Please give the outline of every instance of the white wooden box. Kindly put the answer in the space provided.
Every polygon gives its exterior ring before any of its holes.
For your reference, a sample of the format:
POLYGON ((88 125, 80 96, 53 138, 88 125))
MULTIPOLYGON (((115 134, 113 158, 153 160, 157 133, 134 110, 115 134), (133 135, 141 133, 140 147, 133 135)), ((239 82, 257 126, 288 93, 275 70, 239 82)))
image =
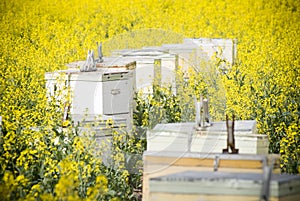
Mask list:
POLYGON ((271 154, 266 155, 248 154, 223 154, 209 153, 193 152, 171 151, 169 152, 165 151, 161 152, 153 151, 145 151, 143 155, 144 168, 143 175, 143 201, 149 201, 149 179, 176 173, 187 171, 207 171, 211 172, 215 171, 226 172, 253 173, 262 173, 264 165, 269 165, 269 166, 273 164, 273 168, 272 172, 275 174, 280 174, 280 155, 271 154))
POLYGON ((161 47, 173 54, 178 54, 179 58, 179 66, 183 67, 183 72, 187 72, 188 67, 199 67, 205 65, 209 62, 211 62, 215 55, 216 56, 225 61, 230 65, 232 65, 237 54, 237 44, 236 40, 219 38, 185 38, 183 44, 165 44, 161 47))
POLYGON ((151 86, 155 82, 158 84, 163 85, 172 86, 173 90, 175 90, 176 82, 175 84, 176 71, 178 63, 177 62, 177 55, 168 53, 158 48, 144 48, 142 49, 129 51, 127 52, 122 52, 120 56, 125 59, 133 59, 137 62, 136 71, 136 81, 137 90, 144 88, 146 86, 151 86))
POLYGON ((154 82, 161 85, 167 86, 171 85, 174 92, 175 92, 176 86, 175 80, 176 75, 175 71, 178 65, 177 59, 177 55, 168 53, 163 51, 159 48, 145 48, 143 49, 130 49, 118 50, 113 52, 113 57, 105 57, 103 66, 114 66, 118 62, 122 61, 135 62, 136 66, 134 72, 135 91, 140 91, 140 90, 144 93, 152 93, 152 86, 154 82))
MULTIPOLYGON (((149 200, 153 201, 157 200, 161 201, 168 200, 178 201, 185 200, 193 201, 204 200, 250 200, 260 200, 263 186, 263 175, 258 173, 241 173, 219 172, 193 171, 185 171, 187 172, 182 172, 159 177, 151 178, 149 182, 150 190, 149 188, 150 194, 149 200)), ((269 200, 286 200, 290 201, 295 200, 299 200, 300 196, 300 176, 274 174, 271 176, 270 187, 269 185, 270 191, 269 200)))
MULTIPOLYGON (((147 131, 147 151, 186 151, 208 153, 222 153, 223 149, 227 148, 227 134, 225 122, 213 122, 211 127, 208 128, 204 131, 195 131, 195 123, 181 123, 159 124, 153 129, 147 131)), ((235 147, 239 149, 239 153, 252 154, 268 154, 268 148, 269 144, 267 135, 261 134, 257 134, 256 121, 235 121, 235 147)))
POLYGON ((190 144, 192 133, 194 130, 190 123, 176 123, 172 124, 157 124, 153 130, 148 130, 147 133, 147 151, 156 151, 160 152, 167 151, 180 151, 185 152, 190 150, 190 144))
POLYGON ((65 85, 66 87, 70 86, 72 93, 71 95, 72 99, 72 105, 70 110, 71 114, 105 115, 131 113, 133 101, 133 83, 132 78, 133 76, 132 71, 116 68, 98 68, 97 71, 86 72, 82 72, 78 69, 71 69, 58 71, 51 73, 46 73, 45 77, 46 81, 46 87, 48 90, 48 94, 54 95, 56 89, 65 85), (57 80, 60 76, 63 82, 58 82, 57 80))
MULTIPOLYGON (((222 153, 222 149, 225 149, 227 146, 227 134, 214 133, 198 134, 197 133, 193 136, 191 144, 191 151, 194 152, 218 153, 222 153)), ((244 154, 268 154, 268 148, 269 144, 267 135, 259 134, 237 134, 239 133, 235 134, 235 148, 239 149, 239 153, 244 154)))
POLYGON ((208 56, 206 57, 210 59, 217 53, 220 58, 226 61, 230 64, 233 64, 235 58, 237 54, 237 40, 218 38, 187 38, 185 39, 184 40, 184 44, 195 44, 208 56))

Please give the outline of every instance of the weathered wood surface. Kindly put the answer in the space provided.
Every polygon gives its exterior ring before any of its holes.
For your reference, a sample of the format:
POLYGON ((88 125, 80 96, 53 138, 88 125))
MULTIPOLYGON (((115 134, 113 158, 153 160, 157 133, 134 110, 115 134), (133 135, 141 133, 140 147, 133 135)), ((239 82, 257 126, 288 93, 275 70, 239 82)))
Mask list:
POLYGON ((272 163, 274 163, 273 173, 280 173, 279 162, 279 155, 265 155, 243 154, 215 154, 211 153, 189 152, 167 152, 145 151, 143 157, 144 164, 143 187, 143 201, 149 201, 149 179, 174 173, 184 172, 189 170, 200 171, 205 171, 214 172, 214 170, 222 172, 262 173, 265 164, 269 165, 272 163))
MULTIPOLYGON (((260 199, 256 196, 242 196, 222 195, 207 195, 187 194, 180 194, 160 193, 152 193, 150 196, 149 200, 154 201, 257 201, 260 199)), ((299 201, 299 195, 289 195, 291 196, 277 197, 272 197, 268 200, 270 201, 299 201)))
MULTIPOLYGON (((201 198, 204 200, 211 200, 207 197, 213 198, 216 200, 223 200, 223 196, 237 200, 238 197, 241 200, 258 200, 260 196, 263 182, 263 178, 262 174, 256 173, 208 172, 206 171, 188 171, 152 178, 150 180, 150 200, 166 200, 167 197, 172 197, 177 196, 177 200, 186 200, 186 198, 192 196, 196 199, 187 199, 190 200, 198 200, 201 198)), ((271 200, 295 200, 296 198, 300 199, 300 176, 288 175, 278 175, 271 175, 270 194, 271 200)))

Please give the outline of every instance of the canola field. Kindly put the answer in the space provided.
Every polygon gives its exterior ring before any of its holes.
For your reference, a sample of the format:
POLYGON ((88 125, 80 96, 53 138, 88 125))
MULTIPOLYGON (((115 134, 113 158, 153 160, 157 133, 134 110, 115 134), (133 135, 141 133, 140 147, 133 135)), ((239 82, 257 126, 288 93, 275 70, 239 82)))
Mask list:
MULTIPOLYGON (((164 40, 168 42, 176 42, 180 37, 201 38, 230 38, 238 40, 238 53, 236 63, 227 74, 220 78, 226 90, 226 112, 235 114, 238 119, 257 119, 259 133, 268 134, 270 142, 269 152, 281 154, 281 168, 283 172, 300 173, 300 2, 296 0, 196 0, 63 0, 1 0, 0 6, 0 114, 2 121, 0 140, 0 200, 140 200, 137 190, 141 188, 140 177, 133 176, 122 166, 124 159, 120 153, 115 153, 116 169, 105 168, 87 144, 91 142, 78 137, 69 122, 62 122, 61 110, 67 105, 58 104, 59 101, 49 101, 46 96, 44 73, 64 68, 66 63, 85 58, 87 50, 94 48, 97 41, 101 41, 105 44, 122 34, 147 29, 166 30, 170 37, 164 40), (61 126, 66 127, 62 132, 61 126)), ((142 154, 143 142, 116 133, 114 144, 116 152, 125 147, 127 152, 142 154), (120 139, 125 137, 128 142, 125 146, 120 139)), ((149 38, 142 38, 139 42, 149 46, 149 38)), ((134 47, 140 44, 128 44, 134 47)), ((147 125, 144 119, 142 124, 147 125)))

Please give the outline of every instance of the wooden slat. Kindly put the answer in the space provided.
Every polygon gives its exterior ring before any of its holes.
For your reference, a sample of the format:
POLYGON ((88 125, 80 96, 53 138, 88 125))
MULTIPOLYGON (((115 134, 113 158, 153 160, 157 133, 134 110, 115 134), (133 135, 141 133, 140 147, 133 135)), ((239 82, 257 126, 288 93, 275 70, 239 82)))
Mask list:
MULTIPOLYGON (((213 167, 214 165, 215 159, 209 158, 191 158, 183 157, 179 158, 175 157, 169 157, 149 156, 145 156, 144 159, 144 163, 148 165, 155 164, 165 165, 167 164, 175 166, 196 166, 213 167)), ((219 168, 244 168, 248 169, 261 168, 263 167, 263 161, 262 159, 252 160, 245 160, 241 159, 237 160, 229 159, 219 159, 219 168)))
MULTIPOLYGON (((258 197, 254 196, 236 196, 224 195, 220 196, 212 195, 205 195, 185 194, 177 194, 157 193, 151 193, 149 199, 149 200, 154 201, 181 201, 185 200, 192 201, 197 201, 201 200, 210 201, 258 201, 259 199, 258 197)), ((269 201, 298 201, 300 200, 299 195, 288 195, 290 196, 280 197, 281 198, 275 197, 271 197, 270 196, 269 201)))
MULTIPOLYGON (((272 160, 276 164, 279 164, 279 155, 264 155, 242 154, 233 155, 231 154, 215 154, 211 153, 207 154, 203 153, 193 153, 189 152, 185 153, 179 152, 178 153, 172 152, 156 152, 146 151, 144 154, 144 164, 143 187, 143 201, 149 201, 149 179, 152 178, 167 175, 169 174, 183 172, 188 170, 203 171, 213 171, 216 156, 220 158, 218 169, 218 171, 227 172, 262 173, 263 160, 267 160, 266 161, 269 166, 272 160)), ((274 167, 273 173, 280 173, 280 168, 276 165, 274 167)))

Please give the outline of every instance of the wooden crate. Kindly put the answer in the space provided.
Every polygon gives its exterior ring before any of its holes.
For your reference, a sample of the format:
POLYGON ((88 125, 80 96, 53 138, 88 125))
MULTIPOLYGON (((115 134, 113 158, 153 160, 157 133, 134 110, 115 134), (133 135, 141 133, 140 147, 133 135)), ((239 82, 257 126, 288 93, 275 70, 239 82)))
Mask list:
MULTIPOLYGON (((258 173, 209 172, 205 171, 188 171, 184 172, 151 178, 149 182, 150 188, 150 193, 149 200, 153 201, 157 200, 161 201, 168 200, 178 201, 185 200, 193 201, 204 200, 255 200, 259 200, 262 192, 263 180, 263 175, 258 173)), ((300 198, 300 176, 275 174, 271 176, 269 200, 283 200, 298 201, 300 198)))
POLYGON ((175 151, 169 152, 145 151, 143 157, 144 164, 143 183, 143 201, 149 201, 149 179, 174 173, 177 173, 191 170, 198 171, 207 171, 212 172, 216 171, 223 172, 262 173, 263 168, 266 164, 270 165, 272 163, 276 164, 274 166, 273 173, 280 173, 279 162, 279 155, 265 155, 243 154, 219 154, 211 153, 189 152, 180 152, 182 151, 174 152, 175 151))

